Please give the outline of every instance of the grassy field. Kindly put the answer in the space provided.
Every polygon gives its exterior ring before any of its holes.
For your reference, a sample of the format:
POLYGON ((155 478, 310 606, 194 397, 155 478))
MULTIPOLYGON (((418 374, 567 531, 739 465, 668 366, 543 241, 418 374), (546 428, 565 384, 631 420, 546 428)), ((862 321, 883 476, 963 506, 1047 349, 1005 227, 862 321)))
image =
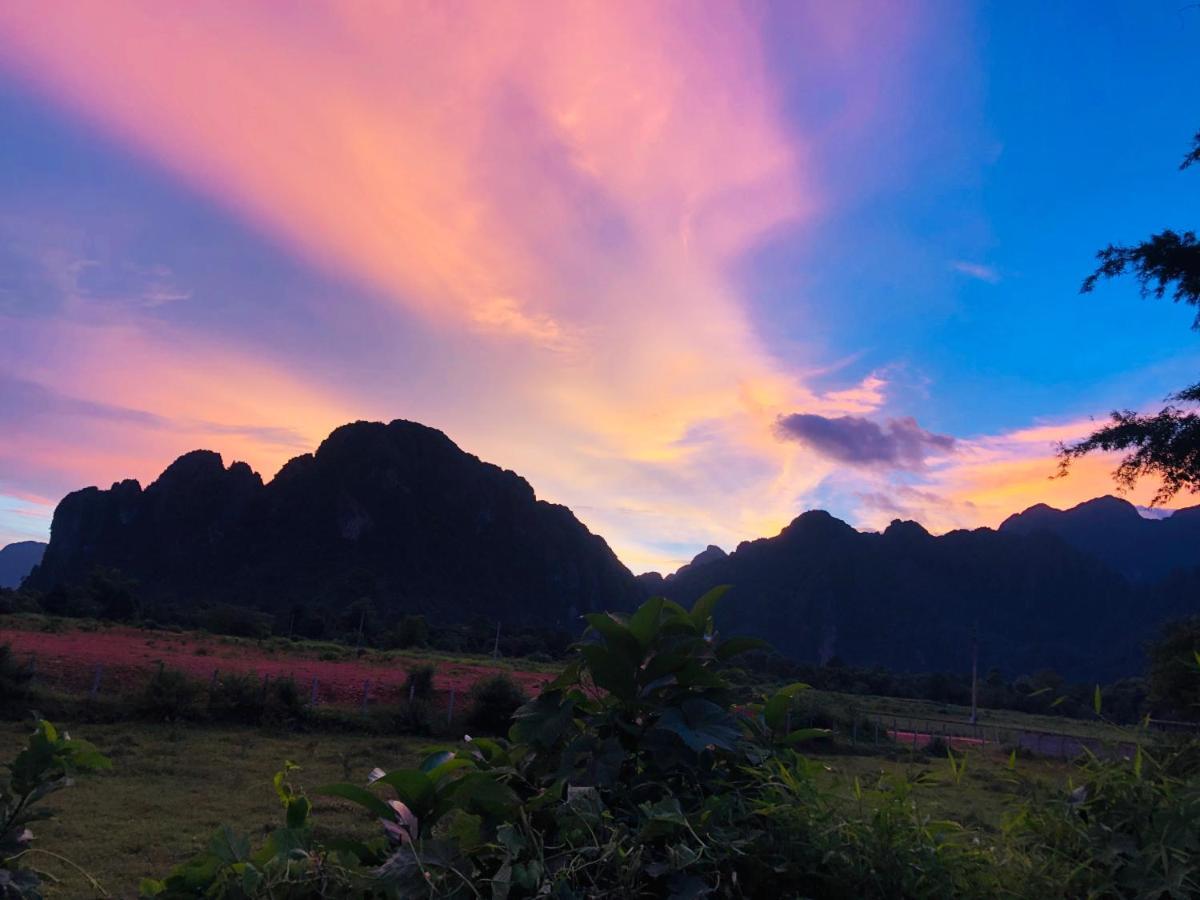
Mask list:
MULTIPOLYGON (((140 724, 92 725, 72 729, 72 736, 89 739, 113 760, 112 772, 80 778, 76 786, 52 796, 49 805, 61 814, 53 821, 34 824, 38 847, 66 857, 93 875, 112 897, 136 897, 138 883, 145 875, 162 875, 205 845, 216 827, 224 822, 256 836, 280 824, 281 810, 270 781, 285 759, 300 765, 292 783, 308 787, 345 779, 362 783, 373 766, 391 768, 414 763, 428 740, 352 735, 269 734, 257 729, 189 728, 140 724)), ((67 865, 44 855, 37 865, 63 880, 47 893, 52 898, 92 898, 97 893, 67 865)), ((314 798, 317 824, 360 823, 366 835, 373 826, 348 804, 314 798)), ((30 729, 24 724, 0 723, 0 761, 12 760, 30 729)))
MULTIPOLYGON (((66 857, 93 875, 112 897, 134 897, 140 877, 163 874, 206 844, 215 827, 223 823, 258 836, 277 826, 281 813, 269 781, 285 759, 300 765, 292 781, 307 788, 333 781, 364 781, 370 768, 413 764, 425 749, 437 745, 426 740, 347 734, 274 734, 255 729, 130 724, 84 726, 74 734, 92 741, 114 761, 112 772, 80 779, 78 785, 52 798, 62 817, 36 827, 39 847, 66 857)), ((957 780, 947 758, 895 748, 855 752, 825 753, 813 748, 812 757, 820 767, 818 778, 853 804, 855 780, 868 791, 884 776, 903 777, 917 783, 915 798, 933 818, 948 817, 984 832, 995 830, 1035 782, 1064 784, 1071 767, 1067 763, 1044 759, 1019 761, 1016 772, 1009 770, 1007 757, 996 748, 969 752, 965 771, 957 780)), ((315 799, 317 825, 352 826, 370 835, 374 824, 347 803, 315 799)), ((50 898, 84 898, 96 895, 87 882, 67 865, 46 856, 40 865, 63 880, 48 892, 50 898)), ((10 759, 24 740, 27 725, 0 724, 0 759, 10 759)))
MULTIPOLYGON (((815 705, 838 709, 847 714, 855 714, 877 721, 890 727, 893 719, 903 731, 927 721, 934 731, 940 733, 944 724, 948 733, 969 735, 975 731, 968 724, 970 707, 925 700, 850 694, 814 690, 805 693, 805 698, 815 705)), ((1046 732, 1107 741, 1129 740, 1129 729, 1111 725, 1101 719, 1089 720, 1008 710, 980 709, 977 714, 980 733, 990 741, 999 729, 1002 744, 1015 731, 1046 732)))

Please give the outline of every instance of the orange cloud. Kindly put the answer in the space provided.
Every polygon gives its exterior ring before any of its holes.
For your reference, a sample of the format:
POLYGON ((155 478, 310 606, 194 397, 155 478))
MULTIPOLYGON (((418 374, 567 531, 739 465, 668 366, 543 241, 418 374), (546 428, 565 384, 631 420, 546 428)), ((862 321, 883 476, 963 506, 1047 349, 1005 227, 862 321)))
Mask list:
MULTIPOLYGON (((920 485, 887 493, 883 488, 868 497, 868 502, 861 511, 864 522, 878 528, 897 516, 917 519, 932 531, 942 532, 956 528, 995 527, 1009 515, 1041 502, 1064 509, 1095 497, 1119 492, 1111 476, 1119 461, 1119 454, 1102 454, 1086 457, 1073 463, 1067 476, 1058 478, 1058 460, 1054 449, 1060 441, 1073 441, 1088 433, 1096 424, 1089 419, 1055 424, 1041 424, 1003 434, 959 441, 957 452, 939 465, 920 485)), ((1140 483, 1136 490, 1122 495, 1135 504, 1149 505, 1157 486, 1152 478, 1140 483)))

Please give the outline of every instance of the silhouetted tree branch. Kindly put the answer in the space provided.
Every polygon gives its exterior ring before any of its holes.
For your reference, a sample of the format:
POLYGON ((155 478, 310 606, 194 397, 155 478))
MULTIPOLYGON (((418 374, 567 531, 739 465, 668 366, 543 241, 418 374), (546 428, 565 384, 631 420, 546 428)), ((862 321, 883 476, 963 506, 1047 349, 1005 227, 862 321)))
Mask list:
MULTIPOLYGON (((1169 404, 1154 415, 1141 415, 1128 410, 1112 412, 1109 423, 1075 444, 1059 444, 1059 476, 1066 475, 1073 460, 1097 451, 1126 451, 1113 477, 1123 489, 1132 489, 1143 476, 1158 476, 1162 483, 1152 502, 1163 504, 1182 490, 1200 492, 1200 413, 1169 404)), ((1143 296, 1164 297, 1171 290, 1173 300, 1200 307, 1200 242, 1193 231, 1180 233, 1167 229, 1134 246, 1110 246, 1098 252, 1099 267, 1082 282, 1081 293, 1090 293, 1098 281, 1131 273, 1137 278, 1143 296)), ((1200 404, 1200 382, 1166 399, 1171 404, 1200 404)), ((1193 147, 1181 163, 1181 170, 1200 162, 1200 132, 1193 138, 1193 147)), ((1200 330, 1200 310, 1191 327, 1200 330)))

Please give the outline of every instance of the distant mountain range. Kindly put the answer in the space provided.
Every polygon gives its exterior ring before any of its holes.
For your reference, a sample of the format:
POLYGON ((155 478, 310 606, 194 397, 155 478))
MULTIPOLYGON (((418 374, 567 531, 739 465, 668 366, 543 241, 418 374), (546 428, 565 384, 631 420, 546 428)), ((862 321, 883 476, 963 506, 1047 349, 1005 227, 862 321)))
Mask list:
POLYGON ((9 544, 0 549, 0 588, 16 588, 40 561, 47 546, 44 542, 32 541, 25 541, 9 544))
POLYGON ((717 583, 734 585, 719 615, 725 630, 761 635, 783 652, 805 660, 877 665, 902 670, 961 670, 969 666, 973 634, 978 636, 981 666, 1015 674, 1050 667, 1073 679, 1108 679, 1142 670, 1140 643, 1169 617, 1200 611, 1200 508, 1185 509, 1162 521, 1145 519, 1126 501, 1106 496, 1063 512, 1039 505, 1006 520, 998 530, 981 529, 931 536, 917 523, 896 521, 883 534, 859 532, 823 511, 805 512, 775 537, 745 542, 729 554, 712 545, 674 574, 634 576, 567 508, 539 501, 525 480, 462 451, 442 433, 412 422, 358 423, 337 428, 315 452, 291 460, 268 484, 241 462, 226 467, 216 453, 198 450, 180 458, 144 490, 135 480, 70 493, 55 511, 50 544, 25 586, 42 591, 81 581, 97 566, 116 568, 138 582, 144 597, 181 604, 228 602, 278 613, 301 605, 340 606, 368 596, 383 613, 418 612, 447 623, 481 615, 500 622, 578 629, 582 612, 627 609, 654 592, 688 603, 717 583))
POLYGON ((1165 519, 1144 518, 1130 502, 1111 496, 1106 496, 1083 503, 1065 511, 1039 504, 1006 519, 999 527, 1000 532, 1019 534, 1051 533, 1110 566, 1135 582, 1151 582, 1165 578, 1177 570, 1200 566, 1200 505, 1181 509, 1165 519))
MULTIPOLYGON (((644 575, 639 578, 645 592, 662 594, 685 603, 717 584, 733 585, 718 618, 724 628, 763 637, 785 652, 804 660, 824 662, 836 656, 848 663, 912 671, 969 669, 972 641, 978 637, 981 667, 996 667, 1011 675, 1049 668, 1075 680, 1109 679, 1139 672, 1143 666, 1141 645, 1166 619, 1200 611, 1200 543, 1184 548, 1171 560, 1160 553, 1156 571, 1164 577, 1136 581, 1092 552, 1107 516, 1137 532, 1124 514, 1137 511, 1123 501, 1108 497, 1076 518, 1074 510, 1059 514, 1056 530, 1016 516, 998 530, 982 529, 932 536, 916 523, 895 521, 881 534, 859 532, 823 511, 805 512, 775 537, 743 543, 730 555, 712 546, 671 576, 644 575)), ((1142 519, 1148 528, 1167 524, 1142 519)))

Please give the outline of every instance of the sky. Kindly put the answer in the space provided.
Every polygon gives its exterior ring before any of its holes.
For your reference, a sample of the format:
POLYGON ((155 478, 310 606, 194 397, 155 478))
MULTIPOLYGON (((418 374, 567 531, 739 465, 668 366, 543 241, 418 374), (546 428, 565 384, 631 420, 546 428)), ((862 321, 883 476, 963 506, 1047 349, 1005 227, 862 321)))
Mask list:
MULTIPOLYGON (((1113 408, 1150 410, 1197 377, 1200 343, 1187 309, 1138 297, 1135 284, 1114 282, 1080 296, 1097 248, 1199 223, 1200 173, 1177 170, 1200 121, 1200 9, 1176 1, 1078 4, 922 2, 307 3, 70 3, 52 18, 36 0, 0 4, 0 542, 46 538, 55 505, 70 490, 134 477, 147 484, 182 452, 202 447, 250 464, 267 478, 345 421, 411 419, 443 430, 465 450, 526 476, 541 498, 566 504, 634 570, 672 570, 701 549, 774 534, 802 510, 821 507, 864 529, 913 518, 934 532, 990 525, 1038 501, 1062 507, 1112 491, 1113 458, 1088 458, 1055 480, 1055 442, 1078 437, 1113 408)), ((1149 483, 1129 498, 1148 502, 1149 483)))

